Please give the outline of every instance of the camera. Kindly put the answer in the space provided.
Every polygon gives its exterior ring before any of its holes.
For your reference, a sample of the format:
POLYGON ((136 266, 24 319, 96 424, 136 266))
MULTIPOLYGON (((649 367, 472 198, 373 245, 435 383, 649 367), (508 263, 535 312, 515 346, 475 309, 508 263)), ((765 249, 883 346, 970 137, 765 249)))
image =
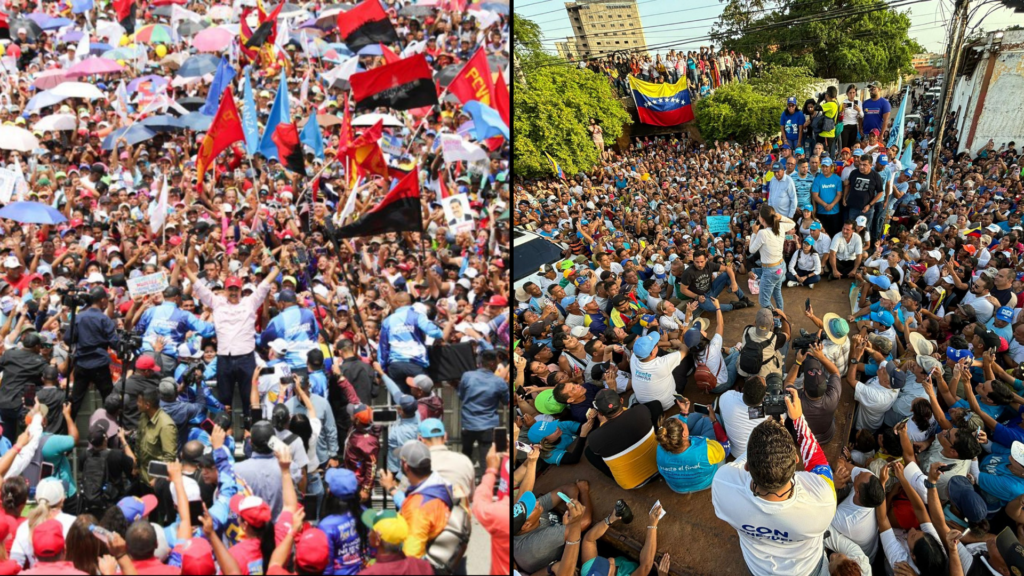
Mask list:
POLYGON ((802 330, 801 335, 793 339, 792 343, 794 350, 808 350, 813 345, 821 343, 821 332, 807 333, 802 330))
POLYGON ((183 376, 183 384, 190 387, 202 384, 206 368, 206 363, 201 360, 193 360, 186 365, 186 369, 183 376))
POLYGON ((127 361, 134 357, 136 350, 142 348, 143 340, 141 335, 128 330, 118 329, 117 332, 119 339, 116 351, 117 356, 123 361, 127 361))
POLYGON ((82 307, 88 307, 92 303, 87 289, 74 286, 68 286, 63 288, 58 288, 57 291, 61 296, 62 304, 71 308, 82 307))
POLYGON ((771 373, 765 378, 767 387, 765 396, 761 406, 748 407, 748 418, 751 419, 780 416, 787 412, 785 401, 786 396, 784 388, 783 377, 781 373, 771 373))

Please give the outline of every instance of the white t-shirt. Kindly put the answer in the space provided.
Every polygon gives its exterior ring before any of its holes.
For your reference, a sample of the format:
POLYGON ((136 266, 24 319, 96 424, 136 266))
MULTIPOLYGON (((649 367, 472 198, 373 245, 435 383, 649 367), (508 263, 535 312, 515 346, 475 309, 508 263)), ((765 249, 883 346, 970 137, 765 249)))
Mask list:
POLYGON ((771 502, 754 496, 750 491, 751 475, 744 469, 745 459, 721 466, 712 483, 712 499, 716 515, 737 530, 744 559, 753 576, 803 575, 812 573, 819 565, 823 556, 823 537, 836 510, 836 497, 833 485, 823 477, 809 472, 799 471, 795 474, 793 495, 785 501, 771 502))
MULTIPOLYGON (((874 508, 863 507, 854 503, 855 492, 851 490, 849 494, 837 507, 836 513, 831 523, 831 527, 857 544, 869 558, 874 559, 878 545, 878 532, 874 508)), ((851 474, 851 480, 855 481, 860 473, 873 474, 868 470, 863 468, 855 467, 851 474)))
MULTIPOLYGON (((16 561, 20 566, 24 566, 27 560, 29 568, 34 567, 37 562, 30 536, 29 523, 26 521, 19 526, 15 533, 10 555, 10 559, 16 561)), ((58 512, 55 518, 62 526, 65 538, 77 517, 62 512, 58 512)))
POLYGON ((876 376, 866 383, 860 383, 855 387, 854 398, 859 404, 857 411, 855 423, 855 430, 861 430, 865 429, 873 431, 881 427, 885 414, 896 400, 899 394, 898 390, 888 389, 880 385, 876 376))
POLYGON ((972 306, 976 314, 977 321, 981 323, 986 323, 990 320, 994 313, 994 305, 987 299, 988 295, 984 296, 979 296, 969 291, 962 300, 962 304, 972 306))
POLYGON ((747 442, 752 431, 756 426, 765 420, 765 418, 749 419, 748 414, 748 407, 743 401, 743 396, 741 392, 733 390, 725 391, 720 397, 718 405, 722 423, 726 430, 730 443, 730 453, 737 459, 745 457, 747 442))
POLYGON ((632 376, 634 393, 638 402, 643 403, 655 400, 660 401, 664 410, 668 410, 674 402, 675 382, 672 373, 673 369, 680 364, 682 357, 681 353, 677 351, 667 355, 658 357, 646 362, 641 361, 634 355, 630 362, 630 369, 632 376))
POLYGON ((705 354, 701 359, 707 366, 711 373, 717 375, 717 380, 718 384, 725 384, 728 380, 728 370, 725 365, 722 353, 723 340, 722 336, 716 333, 711 339, 706 349, 705 354))

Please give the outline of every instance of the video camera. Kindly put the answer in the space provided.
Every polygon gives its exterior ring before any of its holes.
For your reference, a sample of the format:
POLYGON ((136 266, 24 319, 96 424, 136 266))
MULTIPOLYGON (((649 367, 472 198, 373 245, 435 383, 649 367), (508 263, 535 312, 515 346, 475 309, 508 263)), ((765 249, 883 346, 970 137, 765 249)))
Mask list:
POLYGON ((821 343, 821 332, 807 333, 801 329, 801 335, 793 339, 792 343, 794 350, 808 350, 813 345, 821 343))
POLYGON ((182 381, 185 385, 190 387, 194 385, 197 386, 203 383, 207 365, 202 359, 190 361, 186 366, 182 381))
POLYGON ((135 356, 136 351, 142 347, 143 343, 142 336, 132 331, 121 329, 117 329, 119 340, 116 351, 117 356, 123 361, 129 360, 135 356))
POLYGON ((761 406, 748 407, 748 418, 751 419, 780 416, 787 412, 785 401, 786 395, 784 388, 784 383, 782 373, 771 373, 765 378, 767 387, 765 396, 761 406))
POLYGON ((58 288, 57 291, 61 296, 62 305, 72 308, 86 307, 92 304, 88 289, 79 287, 72 285, 58 288))

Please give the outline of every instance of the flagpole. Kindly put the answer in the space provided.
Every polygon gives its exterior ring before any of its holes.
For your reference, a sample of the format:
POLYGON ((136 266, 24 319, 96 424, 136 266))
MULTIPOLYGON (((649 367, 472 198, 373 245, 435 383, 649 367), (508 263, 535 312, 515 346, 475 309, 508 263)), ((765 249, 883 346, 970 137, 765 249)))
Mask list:
MULTIPOLYGON (((403 152, 403 156, 406 155, 416 137, 427 121, 427 116, 425 116, 419 123, 414 133, 410 136, 409 140, 403 152)), ((438 97, 438 104, 434 105, 440 110, 441 103, 448 92, 448 87, 447 85, 438 97)))

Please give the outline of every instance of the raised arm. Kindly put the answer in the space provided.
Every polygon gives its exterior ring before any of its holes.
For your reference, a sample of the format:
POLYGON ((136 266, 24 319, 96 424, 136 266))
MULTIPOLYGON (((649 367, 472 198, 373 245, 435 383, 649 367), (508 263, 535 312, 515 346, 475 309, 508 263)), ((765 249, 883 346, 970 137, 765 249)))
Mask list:
POLYGON ((933 414, 937 422, 943 430, 948 430, 953 427, 946 417, 938 402, 934 388, 934 387, 930 379, 926 379, 921 383, 929 399, 933 414))

